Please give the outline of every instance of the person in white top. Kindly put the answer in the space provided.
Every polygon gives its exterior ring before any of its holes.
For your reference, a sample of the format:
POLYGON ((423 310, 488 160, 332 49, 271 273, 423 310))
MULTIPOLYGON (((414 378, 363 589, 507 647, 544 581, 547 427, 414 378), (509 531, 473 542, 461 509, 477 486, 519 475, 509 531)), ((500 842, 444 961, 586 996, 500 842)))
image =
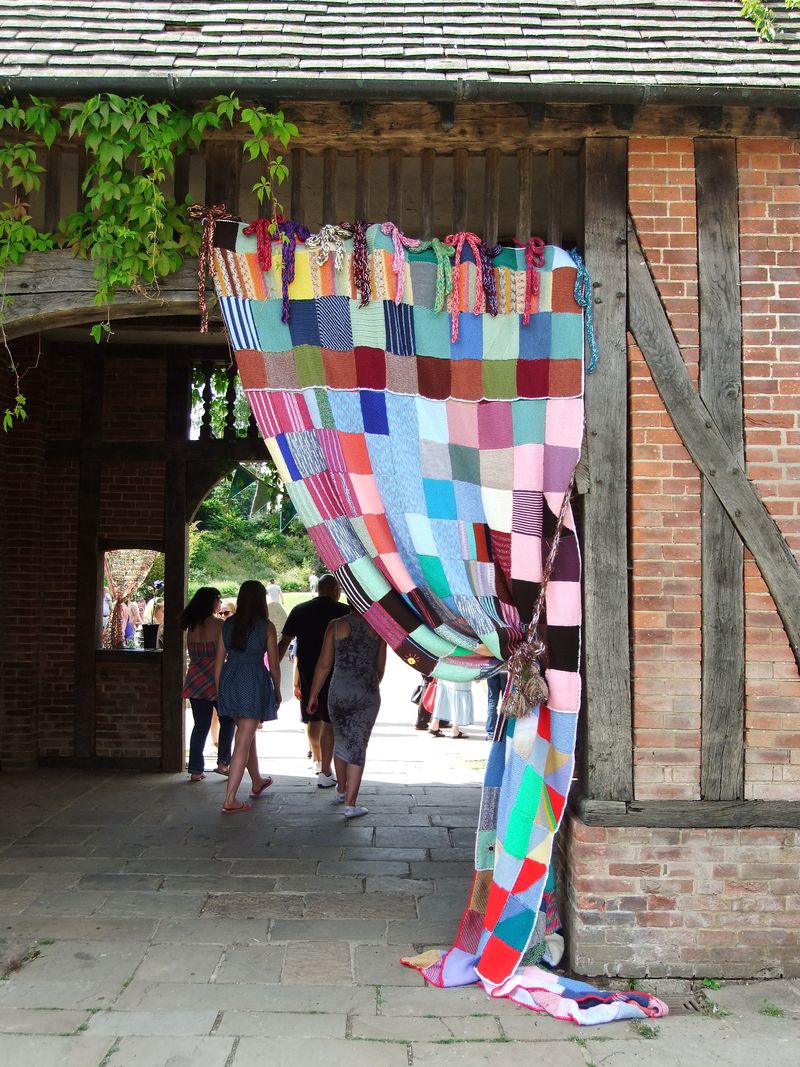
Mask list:
POLYGON ((277 583, 274 578, 270 578, 266 587, 268 604, 273 603, 283 604, 283 599, 281 587, 277 583))

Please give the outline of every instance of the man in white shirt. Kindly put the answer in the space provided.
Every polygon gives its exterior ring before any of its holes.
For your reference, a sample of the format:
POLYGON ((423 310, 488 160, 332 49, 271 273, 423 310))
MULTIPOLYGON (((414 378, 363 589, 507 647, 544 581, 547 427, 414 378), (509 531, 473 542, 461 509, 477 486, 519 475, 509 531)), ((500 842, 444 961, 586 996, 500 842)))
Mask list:
POLYGON ((268 583, 266 587, 268 604, 273 603, 283 604, 283 598, 281 588, 273 577, 269 579, 268 583))

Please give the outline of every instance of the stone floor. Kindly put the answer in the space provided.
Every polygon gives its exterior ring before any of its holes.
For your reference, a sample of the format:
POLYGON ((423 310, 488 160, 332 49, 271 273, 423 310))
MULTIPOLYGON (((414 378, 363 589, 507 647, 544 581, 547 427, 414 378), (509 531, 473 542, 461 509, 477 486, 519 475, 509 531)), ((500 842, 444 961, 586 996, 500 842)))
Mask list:
POLYGON ((368 1067, 542 1063, 548 1067, 695 1067, 787 1067, 800 1061, 800 982, 727 986, 710 994, 720 1009, 706 1016, 671 1017, 653 1026, 617 1024, 588 1031, 540 1017, 502 1001, 489 1001, 478 987, 436 991, 397 961, 407 952, 451 943, 469 884, 471 847, 486 743, 479 723, 468 741, 432 738, 411 730, 413 673, 393 659, 384 688, 384 705, 371 747, 362 798, 370 815, 349 824, 311 778, 295 705, 258 735, 263 767, 276 783, 249 813, 228 817, 219 813, 225 782, 215 775, 194 786, 183 775, 97 774, 43 770, 32 776, 0 777, 0 974, 0 1064, 4 1067, 184 1067, 255 1067, 259 1064, 368 1067))

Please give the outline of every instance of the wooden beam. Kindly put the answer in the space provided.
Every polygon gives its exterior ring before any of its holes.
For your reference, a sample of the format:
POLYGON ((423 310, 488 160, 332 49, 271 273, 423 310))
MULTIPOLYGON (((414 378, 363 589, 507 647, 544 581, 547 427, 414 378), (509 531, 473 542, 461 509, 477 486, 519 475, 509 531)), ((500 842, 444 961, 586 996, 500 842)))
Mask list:
MULTIPOLYGON (((162 769, 171 772, 182 771, 184 763, 184 703, 181 695, 185 663, 185 638, 179 620, 186 596, 188 557, 187 512, 187 464, 182 458, 167 461, 165 468, 164 549, 164 647, 162 655, 162 769)), ((191 395, 189 367, 184 362, 168 363, 167 376, 165 432, 167 440, 177 442, 189 436, 191 395)))
POLYGON ((591 826, 648 827, 673 827, 678 829, 707 828, 711 829, 765 827, 800 829, 800 801, 654 801, 606 802, 574 795, 570 799, 570 809, 584 823, 591 826))
POLYGON ((388 203, 387 218, 400 228, 402 224, 403 184, 403 152, 398 149, 393 149, 389 152, 388 189, 388 203))
POLYGON ((796 662, 800 665, 800 567, 737 457, 727 444, 709 411, 694 388, 664 310, 633 224, 629 218, 628 254, 629 314, 630 327, 647 363, 657 389, 683 442, 700 471, 708 480, 758 566, 771 594, 782 621, 796 662))
POLYGON ((76 586, 74 604, 76 625, 74 662, 75 680, 74 753, 78 759, 91 759, 95 753, 96 707, 96 684, 95 655, 99 642, 101 621, 100 608, 103 583, 102 564, 99 541, 101 476, 102 466, 96 447, 101 439, 101 417, 103 401, 104 360, 100 350, 84 359, 81 407, 81 440, 78 497, 76 586))
POLYGON ((242 154, 241 145, 236 141, 215 141, 205 142, 205 201, 207 205, 224 204, 232 215, 238 214, 242 154))
POLYGON ((553 245, 560 246, 562 241, 563 185, 563 154, 561 148, 552 148, 548 153, 548 204, 547 227, 547 243, 553 245))
POLYGON ((355 220, 369 221, 370 215, 371 181, 371 153, 366 149, 359 149, 356 154, 356 178, 355 201, 355 220))
MULTIPOLYGON (((13 296, 14 300, 7 300, 4 315, 4 332, 7 339, 64 326, 97 322, 98 310, 95 300, 97 282, 93 275, 94 265, 91 261, 78 259, 68 250, 54 250, 49 252, 30 253, 20 265, 9 265, 3 274, 6 296, 13 296)), ((197 261, 187 261, 178 273, 161 281, 158 298, 129 291, 119 291, 111 308, 112 321, 131 316, 151 316, 155 314, 197 314, 197 261)))
POLYGON ((433 236, 433 214, 435 170, 435 161, 436 155, 434 149, 424 149, 421 155, 420 174, 420 234, 423 239, 430 240, 433 236))
POLYGON ((517 217, 515 231, 516 239, 525 244, 531 235, 532 204, 533 160, 533 150, 526 147, 520 149, 517 154, 518 187, 517 210, 517 217))
POLYGON ((460 148, 453 151, 453 191, 452 200, 453 204, 452 215, 453 231, 457 233, 465 230, 466 226, 468 196, 467 185, 467 172, 468 154, 466 149, 460 148))
MULTIPOLYGON (((702 691, 701 794, 707 801, 735 800, 744 798, 744 716, 745 636, 743 584, 743 544, 709 482, 703 478, 701 551, 702 565, 702 691)), ((739 465, 744 465, 744 441, 742 399, 742 345, 739 261, 739 233, 736 141, 704 138, 695 141, 697 210, 700 349, 699 394, 739 465)))
POLYGON ((500 152, 495 148, 488 148, 485 155, 484 190, 484 212, 483 239, 486 245, 493 247, 497 242, 499 215, 500 177, 500 152))
POLYGON ((627 452, 627 397, 626 278, 627 138, 587 140, 585 164, 585 259, 595 283, 595 329, 602 356, 596 372, 586 380, 586 415, 588 450, 589 490, 584 498, 584 576, 586 687, 586 789, 592 796, 616 801, 632 798, 632 724, 628 617, 627 452))
POLYGON ((291 191, 290 195, 291 213, 293 220, 304 221, 305 215, 304 190, 304 174, 306 153, 304 148, 294 147, 291 154, 291 191))
POLYGON ((61 204, 62 148, 57 145, 53 145, 48 154, 46 162, 45 181, 44 229, 49 232, 55 232, 62 217, 61 204))
POLYGON ((338 156, 335 148, 327 148, 323 154, 322 223, 324 224, 335 224, 337 220, 336 206, 337 202, 337 170, 338 156))

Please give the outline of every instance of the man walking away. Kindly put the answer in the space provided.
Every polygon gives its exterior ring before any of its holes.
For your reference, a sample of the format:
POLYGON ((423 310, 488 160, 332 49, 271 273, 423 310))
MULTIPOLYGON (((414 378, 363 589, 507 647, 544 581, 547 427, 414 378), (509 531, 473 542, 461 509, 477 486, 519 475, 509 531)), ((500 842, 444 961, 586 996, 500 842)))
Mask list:
POLYGON ((318 788, 329 788, 337 784, 331 768, 334 738, 327 705, 329 678, 320 691, 314 713, 309 716, 307 707, 315 671, 321 652, 326 628, 333 619, 344 617, 350 610, 339 602, 342 590, 336 578, 331 574, 325 574, 319 580, 316 597, 293 608, 287 618, 279 644, 279 657, 282 658, 292 640, 296 638, 296 659, 300 684, 300 703, 302 720, 306 725, 308 740, 315 764, 318 788))

